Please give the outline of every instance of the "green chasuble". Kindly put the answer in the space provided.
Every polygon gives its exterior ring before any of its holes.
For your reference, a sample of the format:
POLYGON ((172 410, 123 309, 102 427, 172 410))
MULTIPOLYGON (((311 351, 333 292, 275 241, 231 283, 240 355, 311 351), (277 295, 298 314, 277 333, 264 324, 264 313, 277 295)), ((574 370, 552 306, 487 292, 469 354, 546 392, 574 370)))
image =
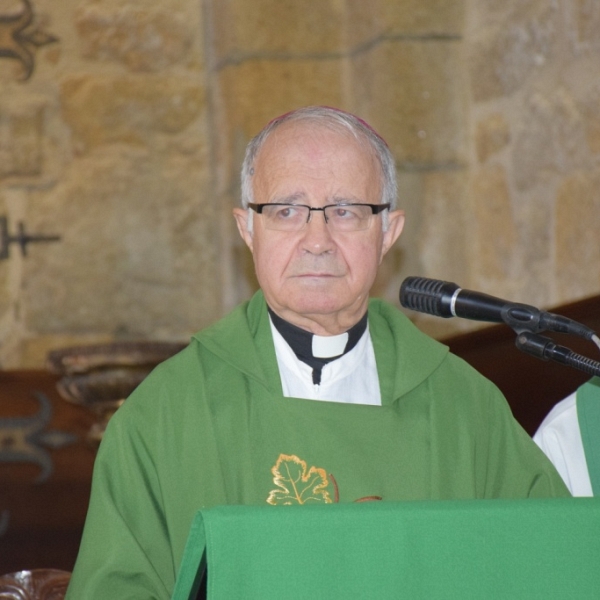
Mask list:
POLYGON ((71 600, 118 598, 161 599, 170 598, 192 519, 198 509, 224 504, 273 505, 350 502, 374 496, 384 501, 568 496, 568 491, 548 460, 514 419, 499 389, 442 345, 422 333, 396 308, 379 300, 370 300, 368 319, 379 375, 382 406, 359 405, 283 397, 266 306, 261 291, 253 299, 195 337, 185 350, 157 367, 111 419, 96 459, 91 500, 81 547, 67 598, 71 600))

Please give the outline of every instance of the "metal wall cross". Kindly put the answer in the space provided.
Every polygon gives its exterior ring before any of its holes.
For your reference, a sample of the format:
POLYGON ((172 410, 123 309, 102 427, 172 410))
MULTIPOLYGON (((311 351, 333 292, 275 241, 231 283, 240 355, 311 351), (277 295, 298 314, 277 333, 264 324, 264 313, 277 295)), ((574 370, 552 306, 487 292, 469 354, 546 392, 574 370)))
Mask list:
POLYGON ((46 235, 30 234, 26 232, 25 226, 22 222, 18 222, 18 233, 15 235, 10 235, 8 229, 8 219, 3 215, 0 219, 0 260, 9 258, 10 253, 9 248, 11 244, 15 243, 20 247, 22 256, 27 256, 27 246, 29 243, 52 242, 58 241, 62 238, 56 235, 46 235))

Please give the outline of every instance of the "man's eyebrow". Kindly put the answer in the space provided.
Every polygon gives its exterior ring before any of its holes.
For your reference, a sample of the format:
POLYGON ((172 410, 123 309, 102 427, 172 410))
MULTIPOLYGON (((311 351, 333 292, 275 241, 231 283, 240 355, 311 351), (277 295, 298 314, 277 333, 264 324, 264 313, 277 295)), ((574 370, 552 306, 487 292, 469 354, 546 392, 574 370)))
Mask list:
POLYGON ((293 194, 279 197, 275 197, 272 201, 272 203, 279 203, 288 204, 299 203, 299 201, 306 200, 306 194, 303 192, 298 192, 293 194))
POLYGON ((335 196, 329 199, 328 203, 335 204, 346 204, 361 203, 365 203, 365 200, 360 198, 354 197, 347 197, 335 196))
MULTIPOLYGON (((298 192, 284 196, 279 196, 274 198, 269 202, 272 203, 293 204, 307 202, 307 196, 305 192, 298 192)), ((326 204, 332 205, 333 204, 342 204, 365 203, 364 199, 353 196, 348 197, 346 196, 333 196, 328 198, 326 204)))

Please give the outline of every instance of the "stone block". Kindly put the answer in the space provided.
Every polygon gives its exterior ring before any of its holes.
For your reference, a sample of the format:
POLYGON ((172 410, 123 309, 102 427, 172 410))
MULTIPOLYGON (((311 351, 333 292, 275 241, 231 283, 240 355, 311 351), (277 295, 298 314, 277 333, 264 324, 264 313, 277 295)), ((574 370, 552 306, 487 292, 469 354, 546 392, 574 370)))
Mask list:
POLYGON ((244 0, 213 0, 211 4, 212 18, 214 32, 213 41, 217 63, 237 63, 249 58, 273 59, 280 55, 300 58, 310 56, 335 54, 340 52, 343 33, 344 9, 339 0, 322 0, 318 2, 298 2, 294 0, 255 0, 251 3, 244 0))
POLYGON ((400 166, 410 168, 455 165, 465 161, 466 100, 462 83, 461 48, 456 41, 412 41, 398 40, 381 42, 367 52, 355 57, 352 61, 350 81, 354 92, 356 111, 367 119, 386 139, 400 166))
POLYGON ((571 4, 571 8, 575 14, 575 33, 578 44, 590 47, 600 47, 600 4, 595 0, 574 0, 571 4))
POLYGON ((534 18, 550 4, 547 0, 527 0, 527 3, 522 0, 506 0, 503 2, 497 2, 497 0, 477 0, 477 2, 471 3, 468 9, 469 22, 470 26, 476 30, 481 31, 481 27, 487 27, 491 25, 506 27, 513 23, 522 23, 534 18))
POLYGON ((44 110, 43 106, 25 101, 7 103, 0 98, 0 180, 9 177, 35 177, 41 175, 44 161, 43 141, 44 137, 44 110))
POLYGON ((401 3, 377 0, 367 3, 361 0, 348 0, 344 2, 329 0, 321 2, 303 3, 292 0, 262 0, 250 3, 240 0, 213 1, 211 7, 215 31, 219 32, 213 36, 217 62, 239 62, 250 57, 274 58, 278 55, 299 58, 329 57, 346 52, 359 51, 362 46, 372 44, 382 37, 417 36, 437 38, 446 36, 455 37, 460 36, 464 26, 465 10, 465 0, 434 0, 424 3, 419 0, 405 0, 401 3))
POLYGON ((123 146, 95 152, 75 160, 66 172, 63 181, 49 193, 32 193, 27 221, 32 230, 53 232, 63 236, 60 243, 32 249, 24 264, 22 303, 28 331, 37 335, 109 335, 119 339, 147 338, 184 339, 221 315, 218 252, 218 228, 208 184, 208 168, 196 154, 176 160, 123 146))
POLYGON ((545 94, 537 93, 530 97, 524 108, 519 121, 514 127, 514 142, 511 147, 511 151, 514 181, 519 189, 524 190, 531 188, 556 174, 566 173, 587 162, 588 156, 586 139, 581 112, 570 91, 560 87, 545 94))
POLYGON ((133 71, 160 71, 172 65, 189 61, 192 47, 200 25, 197 14, 167 6, 163 3, 153 5, 128 3, 115 5, 105 2, 89 2, 79 6, 75 14, 75 23, 83 57, 90 60, 111 61, 123 64, 133 71))
MULTIPOLYGON (((404 0, 400 2, 391 2, 387 0, 376 0, 375 2, 363 3, 378 15, 379 26, 388 34, 393 34, 444 36, 459 36, 463 33, 465 17, 465 0, 429 0, 425 3, 421 0, 404 0)), ((354 0, 355 3, 361 0, 354 0)))
POLYGON ((472 96, 477 103, 505 96, 509 96, 543 71, 544 66, 560 56, 560 33, 562 26, 562 13, 556 4, 541 0, 524 3, 517 1, 517 3, 511 1, 508 8, 502 6, 496 20, 483 24, 476 23, 473 27, 473 35, 468 48, 468 66, 470 73, 472 96))
POLYGON ((560 303, 585 297, 589 295, 598 294, 600 289, 600 244, 598 244, 600 227, 600 168, 594 170, 577 172, 564 178, 559 187, 556 200, 555 229, 555 267, 557 275, 558 302, 560 303))
POLYGON ((476 123, 475 142, 477 157, 480 163, 486 162, 489 158, 503 149, 507 146, 510 140, 510 133, 509 126, 502 113, 494 113, 476 123))
POLYGON ((473 171, 469 192, 473 209, 473 223, 474 229, 473 242, 470 248, 470 260, 473 264, 476 280, 496 294, 493 286, 510 278, 518 251, 516 245, 518 237, 511 204, 511 197, 504 168, 500 166, 492 166, 473 171))
POLYGON ((469 247, 470 217, 467 189, 467 173, 463 170, 430 172, 424 175, 422 206, 423 221, 418 236, 419 240, 416 248, 425 272, 429 276, 457 282, 466 285, 468 274, 467 266, 470 261, 469 247))
POLYGON ((61 87, 61 97, 64 120, 73 132, 76 148, 81 151, 106 143, 150 144, 159 135, 175 135, 184 131, 204 114, 206 101, 204 89, 198 82, 188 77, 148 75, 132 77, 120 77, 81 75, 64 78, 61 87))
MULTIPOLYGON (((583 126, 589 150, 594 154, 600 154, 600 86, 592 93, 590 98, 585 101, 582 106, 582 110, 583 126)), ((600 79, 600 67, 598 70, 598 76, 600 79)))
POLYGON ((391 2, 387 0, 375 0, 368 2, 361 0, 347 0, 343 23, 345 40, 343 45, 346 51, 359 51, 364 47, 368 48, 381 39, 410 38, 419 38, 437 40, 441 38, 461 38, 463 33, 465 18, 465 0, 430 0, 426 3, 419 0, 404 0, 400 2, 391 2))
POLYGON ((517 192, 513 189, 511 208, 515 231, 515 246, 513 250, 513 261, 509 276, 497 282, 495 292, 518 301, 541 307, 548 307, 554 303, 553 286, 552 240, 552 209, 554 188, 552 184, 538 186, 526 192, 517 192))

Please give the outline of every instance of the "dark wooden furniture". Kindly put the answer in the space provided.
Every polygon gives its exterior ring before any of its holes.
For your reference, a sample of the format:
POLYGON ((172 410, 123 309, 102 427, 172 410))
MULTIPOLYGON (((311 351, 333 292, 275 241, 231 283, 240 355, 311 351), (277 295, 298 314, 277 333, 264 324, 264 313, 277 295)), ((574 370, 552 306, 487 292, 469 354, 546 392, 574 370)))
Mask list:
POLYGON ((70 578, 70 573, 65 571, 53 569, 39 569, 37 570, 29 570, 12 573, 0 576, 0 600, 63 600, 65 595, 70 578))
POLYGON ((42 370, 0 371, 0 574, 16 572, 25 569, 51 568, 71 571, 77 554, 88 503, 95 450, 85 442, 85 437, 93 422, 93 415, 84 408, 70 404, 59 396, 56 386, 59 377, 42 370))
POLYGON ((164 342, 140 341, 58 349, 49 353, 49 371, 0 371, 0 508, 0 573, 49 567, 71 571, 75 562, 88 505, 93 464, 96 450, 107 420, 116 408, 147 375, 154 366, 183 348, 185 344, 164 342))

